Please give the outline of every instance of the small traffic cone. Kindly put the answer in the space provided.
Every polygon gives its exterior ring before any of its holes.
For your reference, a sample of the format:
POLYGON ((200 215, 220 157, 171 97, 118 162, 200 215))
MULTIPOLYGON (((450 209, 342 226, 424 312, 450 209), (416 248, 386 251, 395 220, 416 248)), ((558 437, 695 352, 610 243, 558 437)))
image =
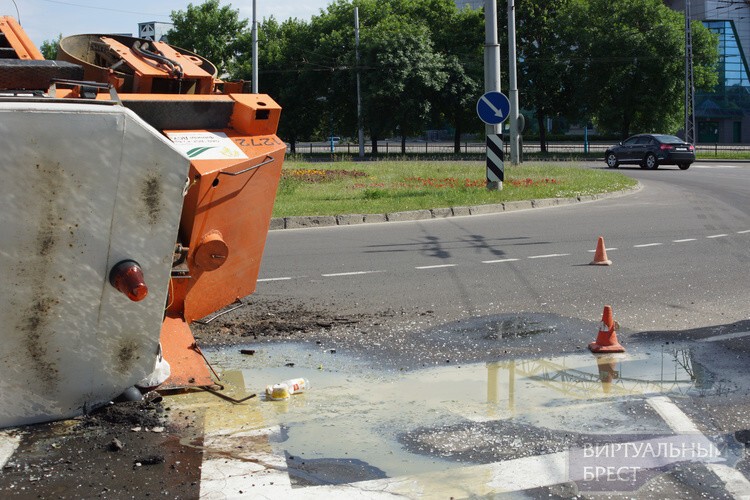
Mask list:
POLYGON ((607 256, 604 241, 604 239, 601 235, 598 239, 594 260, 589 265, 605 265, 607 266, 612 264, 612 261, 607 258, 607 256))
POLYGON ((608 353, 625 352, 624 347, 617 341, 616 329, 619 325, 614 321, 611 305, 605 305, 603 312, 602 319, 596 341, 589 344, 588 347, 593 353, 608 353))

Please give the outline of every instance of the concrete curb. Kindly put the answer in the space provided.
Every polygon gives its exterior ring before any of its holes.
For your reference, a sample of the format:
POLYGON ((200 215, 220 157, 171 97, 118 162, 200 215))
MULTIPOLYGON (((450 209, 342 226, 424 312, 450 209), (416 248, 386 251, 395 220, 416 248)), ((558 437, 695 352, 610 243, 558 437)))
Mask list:
POLYGON ((269 230, 296 229, 354 225, 372 223, 416 221, 466 216, 495 214, 514 211, 560 206, 618 197, 634 193, 643 188, 639 182, 635 188, 616 192, 591 195, 584 195, 572 198, 557 198, 519 201, 463 207, 440 208, 425 210, 418 210, 377 214, 353 214, 330 216, 293 216, 281 218, 271 218, 269 230))

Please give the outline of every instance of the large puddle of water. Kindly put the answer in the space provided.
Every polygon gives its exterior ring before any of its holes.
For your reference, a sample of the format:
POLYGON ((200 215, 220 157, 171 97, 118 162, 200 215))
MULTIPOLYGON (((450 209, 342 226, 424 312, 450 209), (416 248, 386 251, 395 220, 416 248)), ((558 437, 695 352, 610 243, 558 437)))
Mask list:
POLYGON ((310 344, 262 344, 203 351, 235 397, 256 392, 259 396, 237 406, 226 403, 205 420, 209 432, 224 434, 260 432, 275 456, 284 457, 290 476, 297 476, 298 484, 328 484, 441 471, 469 463, 483 463, 553 451, 571 444, 571 436, 649 435, 670 433, 668 426, 645 402, 647 395, 664 394, 675 396, 711 394, 725 389, 695 360, 689 350, 663 348, 658 352, 596 356, 589 353, 548 358, 507 360, 485 363, 444 365, 410 371, 379 368, 377 360, 359 358, 310 344), (265 398, 265 386, 300 376, 310 380, 309 390, 281 402, 265 398), (240 353, 241 349, 255 351, 252 355, 240 353))

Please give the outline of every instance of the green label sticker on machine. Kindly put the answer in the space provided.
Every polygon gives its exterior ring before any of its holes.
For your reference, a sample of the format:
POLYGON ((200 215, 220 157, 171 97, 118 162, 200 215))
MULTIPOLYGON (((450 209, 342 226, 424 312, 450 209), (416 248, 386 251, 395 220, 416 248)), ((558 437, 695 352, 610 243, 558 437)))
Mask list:
POLYGON ((247 159, 247 155, 223 132, 167 132, 167 135, 177 147, 191 159, 208 160, 247 159))

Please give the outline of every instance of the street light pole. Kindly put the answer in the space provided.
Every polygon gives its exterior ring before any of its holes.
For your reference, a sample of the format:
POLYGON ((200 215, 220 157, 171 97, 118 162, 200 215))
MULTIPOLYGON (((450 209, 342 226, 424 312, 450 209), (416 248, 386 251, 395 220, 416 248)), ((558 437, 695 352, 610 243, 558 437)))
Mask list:
POLYGON ((256 5, 256 0, 253 0, 252 7, 252 93, 257 94, 258 92, 258 37, 256 5))
POLYGON ((684 126, 685 130, 684 135, 685 142, 695 145, 697 141, 696 133, 695 112, 695 99, 693 62, 691 25, 690 0, 686 0, 684 13, 685 21, 685 83, 684 126))
POLYGON ((508 0, 508 35, 509 57, 509 75, 510 129, 509 134, 511 165, 519 165, 519 135, 518 116, 519 110, 517 80, 516 69, 516 43, 515 20, 515 0, 508 0))
POLYGON ((364 159, 364 132, 362 120, 362 106, 360 80, 360 64, 359 41, 359 16, 358 7, 354 7, 355 37, 356 67, 356 81, 357 103, 358 133, 359 157, 364 159))
MULTIPOLYGON (((500 50, 498 42, 497 17, 497 9, 496 0, 484 0, 485 14, 485 37, 484 66, 485 93, 494 91, 499 93, 501 89, 500 82, 500 50)), ((500 176, 495 175, 488 166, 487 169, 487 189, 492 190, 501 190, 503 181, 504 171, 502 163, 502 159, 500 157, 499 166, 500 176)), ((502 125, 494 125, 486 124, 485 129, 489 144, 491 136, 497 137, 500 151, 502 153, 502 143, 500 131, 502 125)), ((488 146, 488 155, 491 152, 488 146)), ((488 156, 487 163, 491 161, 488 156)))

